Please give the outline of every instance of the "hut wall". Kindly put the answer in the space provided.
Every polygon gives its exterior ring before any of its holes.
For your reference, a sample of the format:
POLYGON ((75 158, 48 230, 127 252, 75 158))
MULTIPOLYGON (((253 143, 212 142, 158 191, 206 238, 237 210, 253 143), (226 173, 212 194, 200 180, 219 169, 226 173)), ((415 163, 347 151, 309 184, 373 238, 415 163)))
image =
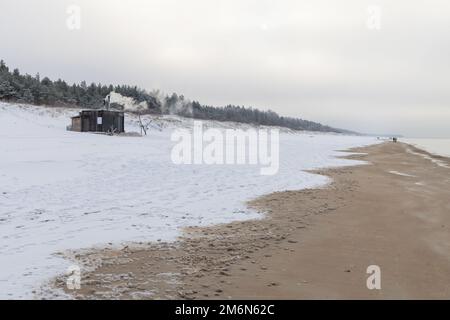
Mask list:
POLYGON ((74 131, 89 132, 108 132, 111 128, 116 130, 116 132, 124 132, 124 113, 115 111, 103 110, 84 110, 80 114, 79 120, 74 120, 78 117, 72 119, 72 127, 74 131), (74 122, 78 122, 75 126, 74 122), (79 129, 75 129, 76 126, 79 129))
POLYGON ((102 114, 102 126, 103 132, 106 132, 112 129, 116 129, 117 132, 124 132, 124 117, 123 113, 119 112, 107 111, 103 111, 102 114))
POLYGON ((82 131, 81 128, 81 118, 79 117, 75 117, 73 118, 72 119, 72 124, 71 129, 72 131, 76 131, 80 132, 82 131))

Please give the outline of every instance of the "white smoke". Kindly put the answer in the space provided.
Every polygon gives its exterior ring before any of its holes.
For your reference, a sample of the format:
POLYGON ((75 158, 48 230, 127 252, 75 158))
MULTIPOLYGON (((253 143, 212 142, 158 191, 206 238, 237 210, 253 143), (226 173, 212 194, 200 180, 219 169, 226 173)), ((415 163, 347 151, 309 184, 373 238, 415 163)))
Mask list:
POLYGON ((163 114, 179 115, 183 115, 192 114, 192 102, 182 96, 177 96, 177 99, 171 99, 171 97, 164 93, 159 90, 154 90, 149 94, 157 100, 161 107, 161 110, 163 114))
MULTIPOLYGON (((180 115, 185 115, 192 114, 192 102, 182 96, 169 96, 159 90, 154 90, 148 94, 156 99, 156 101, 160 106, 163 114, 180 115)), ((114 91, 109 93, 110 99, 110 103, 114 103, 122 106, 125 111, 137 112, 144 111, 148 110, 149 107, 147 101, 138 102, 133 98, 124 96, 114 91)))
POLYGON ((148 109, 148 105, 146 101, 141 102, 139 103, 134 99, 130 97, 125 97, 120 94, 113 91, 109 94, 110 98, 110 103, 115 103, 119 105, 123 106, 124 110, 133 112, 144 111, 148 109))

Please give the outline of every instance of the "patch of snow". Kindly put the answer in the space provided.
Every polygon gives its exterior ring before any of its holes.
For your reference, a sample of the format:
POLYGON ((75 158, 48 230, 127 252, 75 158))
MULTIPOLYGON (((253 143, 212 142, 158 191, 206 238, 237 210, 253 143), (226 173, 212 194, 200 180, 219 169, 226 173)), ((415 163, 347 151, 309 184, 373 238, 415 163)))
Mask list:
POLYGON ((396 175, 407 177, 416 177, 416 176, 404 173, 397 171, 396 171, 392 170, 394 171, 389 171, 389 173, 396 175))
POLYGON ((405 149, 408 153, 420 156, 427 160, 428 160, 437 165, 441 167, 448 168, 450 168, 445 162, 434 158, 426 154, 420 153, 414 151, 410 148, 405 149))

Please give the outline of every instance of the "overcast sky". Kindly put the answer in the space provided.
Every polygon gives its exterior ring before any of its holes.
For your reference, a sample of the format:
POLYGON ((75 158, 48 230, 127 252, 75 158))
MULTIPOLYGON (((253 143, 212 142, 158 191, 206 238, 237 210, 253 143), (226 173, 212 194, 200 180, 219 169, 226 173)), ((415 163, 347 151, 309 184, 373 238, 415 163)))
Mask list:
POLYGON ((0 0, 0 57, 12 68, 18 67, 22 72, 75 82, 81 81, 137 85, 148 90, 159 89, 167 93, 176 92, 206 104, 221 106, 229 103, 271 109, 283 115, 300 117, 351 130, 378 133, 398 133, 416 137, 450 137, 450 0, 388 0, 384 1, 346 0, 177 0, 0 0), (81 28, 73 30, 67 26, 69 5, 78 5, 81 10, 81 28))

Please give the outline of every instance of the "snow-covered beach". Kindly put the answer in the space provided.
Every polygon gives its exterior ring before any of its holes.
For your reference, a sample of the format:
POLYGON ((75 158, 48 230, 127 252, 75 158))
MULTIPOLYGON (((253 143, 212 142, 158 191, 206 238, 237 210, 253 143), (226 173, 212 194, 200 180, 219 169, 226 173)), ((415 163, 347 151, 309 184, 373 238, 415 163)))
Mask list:
MULTIPOLYGON (((0 237, 0 299, 32 298, 35 291, 48 279, 64 272, 72 263, 55 255, 66 250, 109 245, 120 245, 127 242, 174 241, 184 226, 203 226, 239 220, 261 218, 260 214, 246 208, 246 201, 271 192, 316 187, 327 184, 328 178, 302 171, 319 168, 357 164, 359 162, 336 158, 344 153, 335 151, 377 143, 376 139, 368 137, 305 133, 280 133, 280 171, 274 176, 260 175, 259 167, 248 165, 175 165, 169 156, 174 143, 170 139, 171 131, 180 126, 189 127, 191 120, 174 117, 159 119, 162 130, 150 130, 146 137, 109 136, 65 131, 71 117, 77 110, 48 108, 0 103, 0 237)), ((126 116, 127 131, 139 131, 135 117, 126 116)), ((207 125, 229 127, 234 124, 213 122, 207 125)))

